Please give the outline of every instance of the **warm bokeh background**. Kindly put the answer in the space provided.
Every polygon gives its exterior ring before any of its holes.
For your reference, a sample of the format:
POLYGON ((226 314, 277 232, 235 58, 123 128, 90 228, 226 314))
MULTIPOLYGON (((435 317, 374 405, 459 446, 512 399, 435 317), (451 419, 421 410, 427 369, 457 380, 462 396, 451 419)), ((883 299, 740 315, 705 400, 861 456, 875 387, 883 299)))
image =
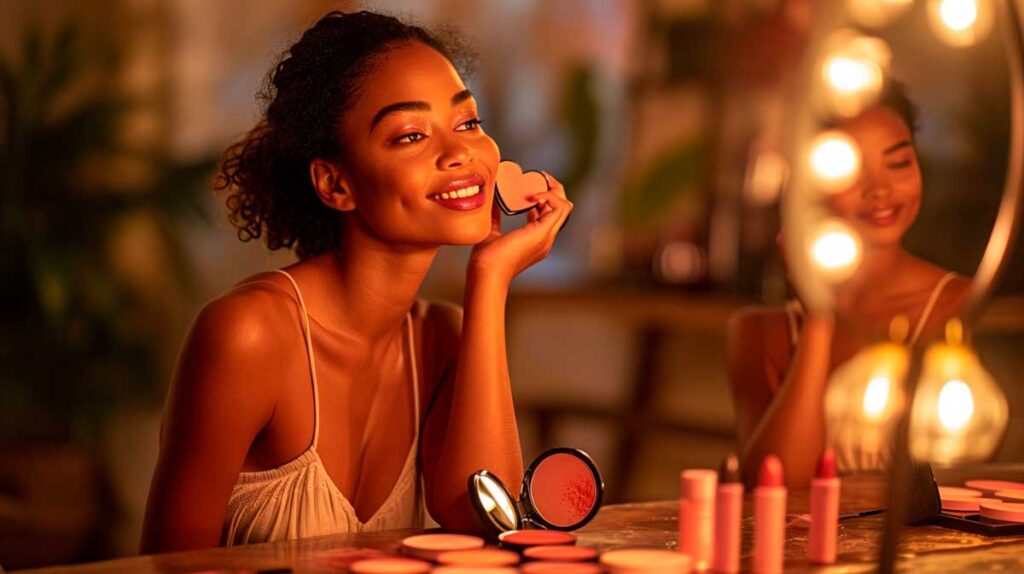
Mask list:
MULTIPOLYGON (((218 153, 254 124, 260 110, 255 95, 279 53, 329 9, 371 8, 455 28, 478 50, 477 72, 468 80, 481 104, 487 128, 509 158, 560 177, 577 207, 552 256, 517 280, 510 304, 509 347, 526 457, 560 444, 590 451, 605 474, 608 502, 675 497, 680 468, 714 465, 733 448, 732 408, 724 373, 724 327, 729 313, 747 303, 783 301, 789 295, 775 241, 788 108, 815 3, 805 0, 443 0, 360 2, 309 0, 0 0, 0 157, 3 187, 0 191, 0 564, 7 568, 97 559, 134 553, 158 441, 160 408, 181 339, 200 305, 248 274, 289 263, 293 255, 238 242, 210 185, 218 153)), ((973 47, 954 49, 937 41, 917 8, 880 33, 894 49, 893 70, 923 111, 918 146, 925 173, 925 207, 907 242, 914 250, 952 269, 971 275, 987 239, 1005 175, 1009 124, 1008 81, 997 33, 973 47)), ((1024 265, 1014 264, 977 338, 978 348, 1011 400, 1011 425, 998 460, 1019 460, 1024 441, 1020 312, 1024 265)), ((442 252, 423 290, 423 296, 460 301, 466 251, 453 248, 442 252)))

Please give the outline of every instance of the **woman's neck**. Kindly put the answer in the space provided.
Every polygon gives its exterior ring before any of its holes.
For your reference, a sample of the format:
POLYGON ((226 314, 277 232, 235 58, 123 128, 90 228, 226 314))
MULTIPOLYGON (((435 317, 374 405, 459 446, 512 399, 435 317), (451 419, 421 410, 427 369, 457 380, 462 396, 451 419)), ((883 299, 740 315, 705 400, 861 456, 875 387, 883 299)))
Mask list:
POLYGON ((328 254, 324 265, 328 278, 320 311, 330 324, 368 343, 385 338, 399 328, 413 305, 417 294, 437 252, 437 246, 395 246, 378 238, 355 222, 346 220, 340 246, 332 253, 328 254))

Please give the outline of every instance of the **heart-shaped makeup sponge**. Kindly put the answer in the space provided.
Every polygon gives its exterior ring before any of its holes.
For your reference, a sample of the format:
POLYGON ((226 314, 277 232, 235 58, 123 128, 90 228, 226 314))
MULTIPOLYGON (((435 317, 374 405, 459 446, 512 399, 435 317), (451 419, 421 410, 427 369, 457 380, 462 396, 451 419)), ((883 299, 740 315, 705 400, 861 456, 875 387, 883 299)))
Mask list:
POLYGON ((502 161, 499 165, 496 180, 496 191, 499 205, 503 212, 509 215, 524 213, 536 206, 536 202, 529 200, 532 195, 549 190, 547 180, 541 172, 532 170, 524 172, 519 164, 511 161, 502 161))

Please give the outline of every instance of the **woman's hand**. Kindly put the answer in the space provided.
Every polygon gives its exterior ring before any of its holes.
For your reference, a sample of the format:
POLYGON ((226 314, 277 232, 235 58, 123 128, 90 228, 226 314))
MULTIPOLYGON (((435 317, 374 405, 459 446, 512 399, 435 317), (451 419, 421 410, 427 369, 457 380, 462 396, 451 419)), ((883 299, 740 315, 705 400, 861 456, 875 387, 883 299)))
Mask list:
POLYGON ((538 204, 537 208, 528 212, 528 222, 523 227, 505 234, 501 230, 501 212, 497 205, 492 206, 492 232, 481 242, 474 247, 470 260, 470 273, 496 274, 501 280, 508 281, 530 266, 547 256, 551 249, 557 235, 573 208, 573 204, 566 197, 563 186, 549 174, 542 172, 550 187, 548 191, 536 194, 530 198, 538 204))

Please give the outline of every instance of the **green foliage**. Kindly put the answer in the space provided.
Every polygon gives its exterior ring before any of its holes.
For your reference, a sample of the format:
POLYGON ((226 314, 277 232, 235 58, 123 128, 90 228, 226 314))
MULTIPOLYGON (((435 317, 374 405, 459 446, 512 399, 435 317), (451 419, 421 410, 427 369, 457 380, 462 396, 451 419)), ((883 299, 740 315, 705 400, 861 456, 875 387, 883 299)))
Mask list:
POLYGON ((123 119, 139 104, 92 81, 101 76, 100 63, 80 49, 73 26, 68 25, 48 39, 37 29, 28 29, 22 41, 20 62, 15 58, 0 60, 0 242, 0 430, 2 434, 67 439, 89 437, 112 408, 126 401, 152 398, 162 391, 154 336, 139 328, 143 302, 115 272, 109 244, 118 222, 131 215, 148 214, 161 223, 157 226, 181 289, 188 289, 188 263, 172 221, 181 217, 202 215, 201 193, 215 166, 213 157, 183 164, 152 150, 124 146, 119 137, 123 119), (113 158, 130 161, 146 173, 139 184, 124 179, 82 175, 113 158))
POLYGON ((704 148, 700 143, 682 141, 667 149, 651 163, 649 167, 630 182, 622 195, 622 207, 621 212, 624 225, 628 230, 643 227, 656 227, 662 217, 670 215, 674 207, 681 202, 699 200, 698 186, 703 176, 704 148))

